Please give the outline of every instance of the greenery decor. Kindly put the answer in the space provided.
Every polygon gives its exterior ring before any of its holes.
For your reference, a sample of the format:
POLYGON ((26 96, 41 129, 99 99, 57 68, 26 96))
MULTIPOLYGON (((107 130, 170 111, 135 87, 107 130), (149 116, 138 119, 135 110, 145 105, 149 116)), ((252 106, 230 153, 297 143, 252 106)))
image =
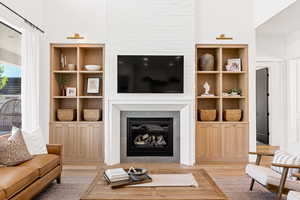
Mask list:
POLYGON ((242 92, 240 88, 234 88, 230 89, 227 93, 230 94, 234 94, 241 95, 242 92))
POLYGON ((8 77, 4 76, 3 77, 4 70, 4 66, 2 63, 0 66, 0 90, 4 88, 8 81, 8 77))

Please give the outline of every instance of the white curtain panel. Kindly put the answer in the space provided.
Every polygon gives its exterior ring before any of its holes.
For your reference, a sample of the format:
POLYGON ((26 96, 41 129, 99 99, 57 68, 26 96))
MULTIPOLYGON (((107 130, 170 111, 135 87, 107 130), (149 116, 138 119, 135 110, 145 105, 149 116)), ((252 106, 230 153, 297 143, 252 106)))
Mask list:
POLYGON ((21 68, 22 74, 21 94, 22 116, 22 124, 23 136, 29 151, 33 155, 47 153, 46 145, 43 138, 40 127, 39 114, 39 73, 40 63, 39 59, 40 41, 40 33, 36 30, 29 26, 22 30, 22 64, 21 68))

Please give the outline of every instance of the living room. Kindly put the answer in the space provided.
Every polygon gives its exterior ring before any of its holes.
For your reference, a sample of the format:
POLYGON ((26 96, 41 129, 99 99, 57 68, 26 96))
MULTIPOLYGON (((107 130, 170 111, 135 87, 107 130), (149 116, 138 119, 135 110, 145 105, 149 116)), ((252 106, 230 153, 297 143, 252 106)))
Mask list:
POLYGON ((0 193, 0 200, 17 199, 100 199, 300 199, 300 135, 298 129, 298 97, 299 33, 300 27, 298 22, 300 3, 295 0, 262 1, 258 0, 225 0, 159 0, 148 1, 134 0, 121 1, 115 0, 56 0, 48 1, 30 0, 24 1, 0 0, 0 193))

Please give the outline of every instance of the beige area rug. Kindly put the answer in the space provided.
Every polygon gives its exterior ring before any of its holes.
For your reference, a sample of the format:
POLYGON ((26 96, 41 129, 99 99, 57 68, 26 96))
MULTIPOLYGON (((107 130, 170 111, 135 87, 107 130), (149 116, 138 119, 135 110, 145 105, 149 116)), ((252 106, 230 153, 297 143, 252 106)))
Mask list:
MULTIPOLYGON (((213 177, 215 181, 221 189, 230 199, 235 200, 271 200, 275 199, 275 195, 269 192, 264 188, 258 184, 256 184, 252 192, 248 191, 250 180, 247 176, 236 177, 238 176, 223 176, 221 177, 213 177)), ((54 182, 47 187, 41 194, 33 200, 76 200, 80 199, 80 195, 84 192, 92 181, 93 177, 85 176, 74 176, 70 177, 66 176, 62 178, 62 183, 59 185, 54 182)))

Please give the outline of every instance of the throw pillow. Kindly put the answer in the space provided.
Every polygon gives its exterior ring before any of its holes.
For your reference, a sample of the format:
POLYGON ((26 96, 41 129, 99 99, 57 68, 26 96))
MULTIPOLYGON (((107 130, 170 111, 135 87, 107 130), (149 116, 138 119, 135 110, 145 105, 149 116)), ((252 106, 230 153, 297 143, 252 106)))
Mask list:
MULTIPOLYGON (((32 155, 47 154, 47 151, 46 144, 44 141, 43 137, 41 133, 38 128, 38 130, 30 132, 22 130, 22 134, 28 150, 30 153, 32 155)), ((13 131, 17 129, 18 131, 18 128, 14 127, 13 126, 12 131, 13 131)))
MULTIPOLYGON (((292 155, 284 151, 279 150, 277 151, 276 151, 273 159, 273 163, 282 164, 288 164, 295 165, 297 160, 297 156, 292 155)), ((275 171, 281 174, 282 174, 283 170, 283 168, 282 167, 278 167, 272 166, 271 168, 275 171)), ((288 178, 292 178, 292 174, 295 172, 293 170, 289 170, 288 174, 288 178)))
POLYGON ((16 131, 15 129, 7 139, 6 141, 1 141, 1 145, 3 145, 0 152, 0 164, 3 165, 8 166, 12 166, 20 164, 31 159, 32 157, 30 153, 29 153, 26 145, 20 130, 16 131))

